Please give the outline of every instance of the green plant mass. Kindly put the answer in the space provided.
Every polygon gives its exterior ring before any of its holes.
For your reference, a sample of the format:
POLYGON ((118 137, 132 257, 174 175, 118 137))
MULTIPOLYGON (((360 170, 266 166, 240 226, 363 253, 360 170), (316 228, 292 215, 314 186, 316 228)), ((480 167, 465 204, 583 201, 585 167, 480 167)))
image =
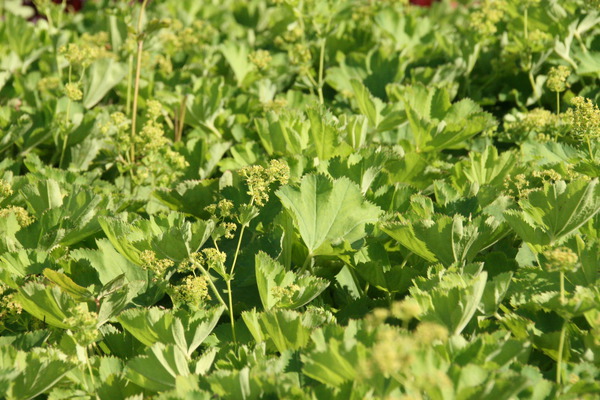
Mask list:
POLYGON ((195 399, 320 399, 525 400, 600 399, 600 2, 589 0, 439 0, 424 8, 407 0, 89 0, 82 2, 0 0, 0 399, 158 400, 195 399))

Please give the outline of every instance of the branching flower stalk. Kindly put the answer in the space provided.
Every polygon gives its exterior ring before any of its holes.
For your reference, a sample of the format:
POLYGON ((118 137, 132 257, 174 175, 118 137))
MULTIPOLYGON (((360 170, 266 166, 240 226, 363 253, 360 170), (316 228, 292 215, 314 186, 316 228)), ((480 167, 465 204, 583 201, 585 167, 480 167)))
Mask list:
MULTIPOLYGON (((130 161, 135 163, 135 139, 136 131, 137 115, 139 92, 139 86, 141 73, 144 38, 143 39, 142 26, 144 12, 149 0, 144 0, 141 6, 138 18, 136 31, 137 45, 137 56, 134 85, 133 102, 132 118, 130 148, 130 161)), ((133 179, 131 184, 133 188, 133 179)))
MULTIPOLYGON (((544 255, 546 259, 546 264, 549 271, 559 271, 559 294, 560 304, 563 305, 566 303, 565 278, 565 271, 574 270, 576 267, 578 260, 577 254, 567 247, 558 247, 551 250, 545 251, 544 255)), ((562 378, 562 371, 563 355, 566 338, 566 329, 569 321, 568 318, 564 318, 560 334, 558 348, 556 372, 556 383, 560 385, 562 378)))

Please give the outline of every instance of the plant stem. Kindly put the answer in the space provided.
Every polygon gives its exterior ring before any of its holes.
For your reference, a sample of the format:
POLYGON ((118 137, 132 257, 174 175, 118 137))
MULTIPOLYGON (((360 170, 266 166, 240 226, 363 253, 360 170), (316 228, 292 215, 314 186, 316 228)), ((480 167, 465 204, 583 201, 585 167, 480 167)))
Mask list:
POLYGON ((231 286, 231 276, 230 279, 226 280, 227 290, 228 291, 229 311, 231 327, 233 342, 237 342, 236 338, 235 325, 235 321, 233 311, 232 291, 231 286))
POLYGON ((563 324, 560 335, 557 360, 556 382, 559 386, 561 384, 562 372, 562 360, 564 348, 566 332, 566 329, 567 321, 563 321, 563 324))
POLYGON ((135 160, 135 142, 134 140, 136 132, 137 114, 139 91, 139 84, 142 64, 143 42, 144 42, 141 30, 142 26, 144 12, 149 0, 144 0, 139 13, 136 32, 137 38, 137 56, 135 76, 133 101, 132 120, 130 151, 130 157, 133 163, 135 160))
POLYGON ((524 38, 526 42, 528 39, 528 7, 525 7, 524 12, 524 38))
POLYGON ((560 93, 558 92, 556 92, 556 114, 559 115, 560 113, 560 93))
POLYGON ((128 78, 127 87, 126 108, 126 115, 130 116, 131 114, 131 95, 133 79, 132 74, 133 76, 133 55, 130 55, 128 59, 128 78))
POLYGON ((89 352, 87 346, 86 349, 86 362, 90 376, 93 387, 95 390, 96 386, 92 368, 89 359, 89 352))
POLYGON ((214 284, 209 273, 208 272, 201 264, 196 263, 194 264, 197 268, 201 269, 200 270, 207 280, 210 287, 219 302, 223 306, 227 307, 227 305, 221 296, 214 284))
POLYGON ((299 273, 302 273, 306 271, 312 260, 312 255, 309 253, 306 258, 300 270, 299 269, 299 273))
POLYGON ((327 38, 326 36, 321 40, 320 57, 319 61, 318 84, 317 88, 319 99, 320 104, 324 105, 323 87, 324 81, 323 83, 324 75, 324 63, 325 51, 327 38))
POLYGON ((595 161, 595 157, 594 153, 592 149, 592 146, 591 141, 589 135, 586 138, 588 149, 589 154, 590 158, 591 161, 595 161))
POLYGON ((560 303, 563 304, 565 303, 565 294, 564 279, 565 279, 563 271, 560 271, 560 303))
MULTIPOLYGON (((559 384, 561 383, 562 371, 562 359, 564 347, 567 320, 564 320, 560 335, 558 351, 557 362, 556 382, 559 384)), ((565 277, 564 275, 564 271, 560 271, 560 303, 563 304, 565 303, 565 292, 564 281, 565 277)))
MULTIPOLYGON (((62 168, 65 153, 68 140, 68 134, 67 130, 70 123, 70 114, 71 102, 72 102, 70 98, 68 98, 67 107, 65 114, 65 123, 64 121, 65 126, 63 134, 63 140, 60 159, 59 162, 59 168, 62 168)), ((70 63, 68 73, 68 84, 72 84, 72 67, 70 63)))

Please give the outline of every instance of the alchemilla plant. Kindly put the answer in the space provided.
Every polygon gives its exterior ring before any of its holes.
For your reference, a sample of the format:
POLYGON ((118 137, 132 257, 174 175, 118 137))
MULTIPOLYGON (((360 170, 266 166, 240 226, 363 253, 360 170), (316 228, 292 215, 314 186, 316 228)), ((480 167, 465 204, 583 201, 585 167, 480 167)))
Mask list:
POLYGON ((427 1, 359 0, 139 1, 33 2, 37 10, 15 0, 0 3, 0 398, 13 399, 481 399, 594 399, 600 397, 600 166, 599 162, 600 110, 600 9, 597 1, 494 0, 476 1, 427 1))

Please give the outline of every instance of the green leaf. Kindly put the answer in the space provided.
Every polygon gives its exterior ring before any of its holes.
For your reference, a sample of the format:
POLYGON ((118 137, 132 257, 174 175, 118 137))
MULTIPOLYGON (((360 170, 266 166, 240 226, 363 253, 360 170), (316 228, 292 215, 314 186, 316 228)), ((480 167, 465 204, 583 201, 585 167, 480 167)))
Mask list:
POLYGON ((92 64, 87 73, 83 90, 83 95, 82 103, 86 109, 90 109, 103 99, 105 95, 123 79, 127 72, 127 68, 122 64, 111 58, 105 58, 99 60, 92 64))
POLYGON ((68 311, 76 305, 72 298, 55 286, 51 287, 33 282, 26 284, 18 289, 17 300, 28 313, 50 325, 64 329, 71 328, 63 322, 70 316, 68 311))
POLYGON ((148 277, 147 272, 117 252, 108 240, 104 239, 100 239, 95 242, 99 250, 92 250, 83 248, 79 249, 75 249, 70 252, 70 256, 75 260, 80 262, 85 261, 89 262, 92 268, 97 271, 100 282, 105 285, 122 275, 124 276, 127 282, 143 281, 147 283, 148 277))
POLYGON ((280 353, 288 350, 296 350, 305 346, 308 342, 310 336, 311 328, 309 319, 311 314, 303 315, 294 311, 279 309, 273 309, 267 312, 257 313, 255 310, 242 312, 242 317, 251 333, 257 342, 260 342, 268 339, 280 353))
POLYGON ((351 320, 346 328, 336 326, 331 329, 327 327, 316 330, 311 337, 313 343, 315 343, 315 348, 309 352, 304 352, 301 357, 303 363, 302 372, 309 377, 327 385, 337 387, 356 378, 359 366, 368 359, 368 349, 364 344, 357 340, 360 326, 358 322, 351 320))
POLYGON ((28 400, 36 397, 48 391, 60 381, 68 372, 74 368, 74 365, 67 361, 45 357, 41 354, 31 352, 26 355, 22 361, 24 368, 19 375, 12 380, 9 392, 9 398, 28 400))
POLYGON ((63 198, 59 184, 54 179, 38 180, 37 185, 31 184, 26 185, 21 189, 21 193, 25 200, 33 211, 34 215, 39 218, 45 210, 60 207, 63 203, 63 198))
POLYGON ((464 264, 470 262, 483 250, 489 247, 505 236, 507 232, 506 225, 498 222, 493 216, 478 216, 470 221, 457 213, 454 217, 436 214, 433 219, 420 220, 414 223, 404 220, 394 223, 387 223, 382 225, 382 230, 414 253, 431 262, 440 262, 446 266, 456 263, 464 264))
POLYGON ((384 107, 384 105, 382 101, 376 98, 372 97, 369 91, 362 82, 361 82, 353 78, 350 82, 359 108, 362 114, 367 117, 372 127, 377 128, 382 119, 381 112, 384 107))
POLYGON ((63 291, 71 296, 74 300, 78 302, 89 301, 93 301, 94 297, 87 289, 78 285, 70 278, 66 275, 62 273, 52 270, 46 268, 43 272, 44 276, 53 283, 60 287, 63 291))
POLYGON ((538 249, 542 246, 554 243, 558 243, 568 237, 600 211, 600 187, 597 179, 590 181, 581 179, 567 183, 560 181, 553 184, 545 184, 542 190, 532 191, 522 205, 522 210, 506 210, 504 215, 508 223, 524 241, 538 249))
POLYGON ((247 46, 242 43, 236 43, 232 41, 228 41, 220 46, 220 50, 232 69, 238 86, 242 87, 248 75, 254 68, 253 64, 249 61, 248 57, 249 51, 247 46))
POLYGON ((284 186, 277 191, 277 195, 284 206, 293 217, 301 236, 311 255, 316 255, 320 253, 320 247, 324 245, 337 245, 345 240, 351 243, 365 237, 365 224, 376 222, 381 213, 380 208, 365 201, 358 186, 345 177, 332 181, 322 175, 307 175, 302 180, 299 188, 284 186))
POLYGON ((194 314, 182 313, 175 313, 171 311, 154 308, 145 309, 141 308, 130 309, 120 314, 117 319, 124 329, 130 333, 141 342, 147 346, 151 346, 158 342, 165 344, 175 344, 183 353, 187 357, 191 357, 192 353, 196 350, 214 329, 224 309, 220 307, 206 312, 198 312, 194 314))
POLYGON ((259 252, 255 257, 255 268, 257 284, 263 307, 268 310, 274 307, 294 309, 301 307, 307 304, 320 294, 328 287, 329 283, 323 279, 308 275, 303 275, 299 276, 291 271, 286 272, 283 266, 263 252, 259 252), (274 292, 275 288, 287 289, 291 291, 291 296, 279 297, 274 292))
POLYGON ((326 160, 334 156, 338 147, 337 140, 340 135, 340 131, 334 124, 332 120, 332 115, 328 113, 322 108, 311 108, 306 111, 310 125, 310 130, 309 130, 311 142, 314 145, 316 156, 319 160, 326 160))
POLYGON ((461 333, 475 314, 482 298, 486 287, 487 277, 487 272, 484 271, 475 277, 467 280, 455 275, 450 275, 446 276, 442 279, 443 284, 428 290, 424 291, 415 286, 411 291, 411 295, 419 302, 423 312, 418 319, 435 322, 447 327, 450 332, 457 335, 461 333))
POLYGON ((157 343, 147 350, 145 355, 133 359, 127 363, 127 369, 125 373, 128 379, 140 386, 154 392, 176 389, 177 377, 191 375, 190 371, 185 353, 176 346, 157 343))

